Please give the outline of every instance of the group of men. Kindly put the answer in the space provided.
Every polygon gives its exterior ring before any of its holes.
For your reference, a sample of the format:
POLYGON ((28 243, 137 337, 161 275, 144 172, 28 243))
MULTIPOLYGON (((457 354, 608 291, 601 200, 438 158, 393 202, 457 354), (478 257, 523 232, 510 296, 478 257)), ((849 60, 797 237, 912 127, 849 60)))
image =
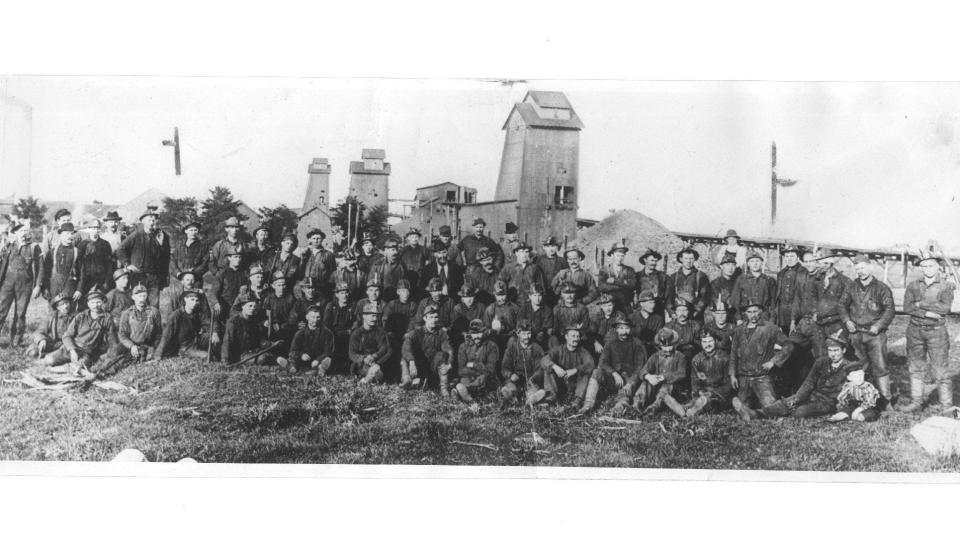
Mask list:
MULTIPOLYGON (((611 396, 614 415, 667 409, 686 417, 731 406, 742 418, 833 415, 835 419, 873 420, 894 401, 886 359, 886 332, 895 314, 892 290, 873 276, 869 258, 854 257, 855 280, 847 278, 834 267, 840 257, 827 249, 807 253, 789 244, 781 248, 782 268, 775 276, 767 274, 763 254, 737 246, 740 237, 732 229, 719 256, 720 275, 712 280, 696 266, 701 254, 688 246, 675 255, 679 268, 669 275, 658 269, 664 255, 649 248, 639 255, 637 270, 624 262, 630 250, 622 239, 605 252, 609 263, 594 273, 584 267, 585 254, 577 248, 562 249, 554 236, 545 239, 538 250, 520 240, 517 226, 508 222, 500 244, 488 235, 482 218, 472 221, 473 233, 456 242, 446 225, 427 247, 419 230, 381 239, 364 232, 357 244, 347 245, 341 234, 311 230, 302 249, 294 233, 284 233, 275 245, 267 227, 257 228, 252 244, 241 241, 237 218, 225 220, 225 235, 208 248, 198 239, 199 223, 186 224, 178 241, 157 226, 158 214, 149 209, 131 234, 119 237, 114 216, 82 223, 85 236, 79 242, 69 213, 56 213, 56 234, 42 246, 31 243, 29 225, 14 225, 0 253, 0 322, 14 305, 9 344, 22 344, 28 300, 44 295, 52 306, 48 317, 28 348, 45 366, 71 368, 91 377, 134 363, 173 356, 277 366, 282 370, 312 375, 353 374, 363 383, 394 381, 402 387, 428 388, 465 402, 490 394, 504 403, 569 404, 579 414, 589 413, 611 396)), ((908 284, 903 305, 910 318, 907 333, 911 397, 897 406, 907 412, 918 411, 935 389, 944 409, 952 406, 954 368, 949 365, 946 320, 953 298, 953 287, 941 274, 939 260, 928 255, 919 260, 922 277, 908 284)))

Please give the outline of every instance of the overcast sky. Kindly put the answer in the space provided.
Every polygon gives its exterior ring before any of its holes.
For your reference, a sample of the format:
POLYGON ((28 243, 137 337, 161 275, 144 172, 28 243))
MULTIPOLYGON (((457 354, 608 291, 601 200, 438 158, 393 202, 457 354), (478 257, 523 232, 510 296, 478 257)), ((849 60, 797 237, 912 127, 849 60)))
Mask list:
POLYGON ((960 84, 861 84, 829 83, 540 81, 510 86, 485 81, 174 78, 6 78, 2 89, 33 106, 32 193, 42 198, 121 203, 154 186, 174 196, 203 196, 207 188, 225 184, 250 205, 302 204, 307 178, 306 167, 312 157, 329 157, 333 198, 343 197, 349 179, 348 162, 359 159, 361 148, 384 148, 392 168, 390 197, 411 199, 417 187, 448 181, 477 188, 482 202, 493 198, 503 143, 502 125, 510 109, 530 89, 565 91, 581 118, 580 217, 602 218, 611 207, 637 209, 675 230, 715 234, 733 226, 745 235, 763 234, 769 216, 770 142, 778 143, 780 176, 799 181, 792 189, 781 189, 777 235, 865 246, 889 246, 903 241, 918 245, 933 237, 960 251, 960 220, 956 211, 960 171, 960 84), (163 139, 171 138, 174 124, 180 127, 184 175, 174 176, 172 149, 160 146, 163 139))

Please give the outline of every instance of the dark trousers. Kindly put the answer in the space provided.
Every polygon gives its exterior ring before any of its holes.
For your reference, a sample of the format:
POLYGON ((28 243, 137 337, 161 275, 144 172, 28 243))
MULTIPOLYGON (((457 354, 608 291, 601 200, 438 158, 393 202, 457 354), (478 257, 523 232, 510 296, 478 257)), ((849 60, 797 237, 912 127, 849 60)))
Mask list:
POLYGON ((947 382, 960 372, 960 365, 950 366, 949 361, 949 338, 946 326, 942 324, 935 326, 922 326, 911 323, 907 328, 906 335, 909 372, 911 376, 922 376, 927 383, 940 383, 947 382))
POLYGON ((737 396, 744 404, 749 405, 751 396, 756 397, 762 409, 773 404, 777 401, 772 378, 768 375, 760 376, 738 376, 738 386, 737 396))
POLYGON ((826 415, 830 415, 836 412, 836 403, 832 401, 818 400, 811 400, 798 405, 792 408, 788 407, 784 400, 779 400, 761 410, 766 417, 782 417, 789 416, 795 418, 808 418, 826 415))
POLYGON ((887 345, 887 341, 886 332, 881 332, 876 335, 872 335, 865 330, 858 330, 858 332, 850 334, 850 342, 858 359, 866 365, 866 374, 874 378, 887 376, 888 372, 886 363, 887 345))
POLYGON ((33 284, 32 280, 29 275, 20 272, 7 275, 0 287, 0 329, 12 305, 14 310, 10 326, 10 335, 24 334, 26 313, 30 300, 33 284))

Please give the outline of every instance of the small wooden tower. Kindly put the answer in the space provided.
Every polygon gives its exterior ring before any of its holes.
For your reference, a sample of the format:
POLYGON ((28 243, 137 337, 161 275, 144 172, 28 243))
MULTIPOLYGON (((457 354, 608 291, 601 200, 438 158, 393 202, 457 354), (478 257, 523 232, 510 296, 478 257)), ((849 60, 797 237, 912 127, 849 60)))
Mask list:
POLYGON ((575 237, 578 204, 579 134, 583 124, 563 92, 545 91, 529 91, 522 102, 514 105, 503 127, 506 134, 496 192, 495 201, 517 200, 516 222, 523 233, 527 234, 531 243, 535 244, 548 235, 575 237))
POLYGON ((385 162, 385 151, 381 149, 363 149, 361 159, 350 163, 350 182, 349 195, 355 197, 369 209, 381 206, 388 208, 389 177, 392 164, 385 162))

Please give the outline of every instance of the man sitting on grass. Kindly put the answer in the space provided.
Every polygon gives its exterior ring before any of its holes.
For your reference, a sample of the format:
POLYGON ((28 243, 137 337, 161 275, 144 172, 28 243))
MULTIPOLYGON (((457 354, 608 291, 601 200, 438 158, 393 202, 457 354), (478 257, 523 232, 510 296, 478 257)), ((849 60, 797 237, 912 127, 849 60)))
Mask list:
POLYGON ((157 351, 160 358, 178 356, 200 359, 207 357, 208 349, 210 319, 201 308, 201 302, 205 302, 205 298, 199 290, 190 290, 182 291, 179 303, 181 307, 175 310, 164 322, 162 335, 157 351))
POLYGON ((383 382, 385 374, 381 365, 390 358, 391 348, 385 330, 378 324, 381 312, 380 307, 376 303, 366 302, 361 307, 362 325, 351 332, 349 342, 349 358, 352 363, 352 372, 359 377, 361 385, 383 382))
POLYGON ((40 364, 54 368, 69 363, 74 373, 91 379, 95 374, 94 365, 112 348, 116 341, 116 326, 113 320, 103 309, 105 296, 94 288, 87 295, 87 308, 74 317, 63 336, 63 345, 43 358, 40 364))
MULTIPOLYGON (((570 390, 570 384, 574 384, 574 389, 572 408, 579 411, 584 403, 591 376, 595 368, 593 358, 589 352, 581 346, 582 326, 574 324, 565 329, 563 336, 564 344, 551 348, 542 360, 541 367, 546 371, 552 371, 556 378, 557 401, 562 401, 566 391, 570 390)), ((528 396, 528 404, 533 405, 545 400, 549 391, 545 382, 543 388, 535 391, 532 396, 528 396)))
POLYGON ((331 367, 334 344, 334 337, 332 332, 320 323, 321 308, 315 305, 308 308, 305 327, 296 331, 292 339, 288 357, 278 357, 277 361, 281 368, 289 368, 291 372, 307 372, 323 377, 331 367))
POLYGON ((133 290, 134 305, 122 312, 117 332, 119 343, 111 354, 110 366, 116 371, 119 367, 131 363, 137 363, 153 359, 162 334, 162 324, 159 309, 148 304, 148 288, 142 284, 137 284, 133 290))
POLYGON ((850 371, 862 370, 861 362, 851 362, 843 357, 849 345, 847 340, 841 336, 842 330, 838 331, 826 339, 827 356, 817 359, 798 391, 793 395, 770 404, 757 411, 751 409, 737 397, 733 401, 733 406, 743 420, 748 421, 758 417, 763 418, 783 417, 804 418, 833 414, 837 411, 837 399, 850 371))
POLYGON ((511 403, 516 400, 521 390, 525 387, 529 390, 534 389, 528 394, 532 394, 541 389, 545 391, 541 399, 545 402, 555 402, 557 398, 555 382, 552 378, 552 371, 542 369, 539 364, 545 354, 543 348, 533 340, 533 328, 530 322, 526 320, 520 320, 517 325, 515 338, 509 341, 501 363, 501 375, 505 383, 499 390, 501 401, 504 405, 511 403))
POLYGON ((595 405, 598 395, 593 391, 614 393, 618 391, 625 385, 627 376, 634 374, 643 367, 647 359, 646 349, 642 341, 632 334, 633 322, 622 314, 618 313, 614 320, 614 335, 607 340, 600 357, 599 366, 602 380, 598 379, 595 386, 592 379, 587 391, 586 401, 582 410, 588 411, 595 405))
POLYGON ((59 349, 62 345, 63 337, 73 317, 73 302, 69 297, 62 293, 54 298, 51 302, 53 309, 48 314, 44 323, 36 332, 33 338, 33 342, 27 349, 27 355, 33 357, 39 357, 59 349))
POLYGON ((460 347, 458 355, 458 379, 453 391, 455 398, 468 403, 473 402, 473 395, 482 396, 497 387, 497 366, 500 356, 499 350, 494 342, 488 339, 486 335, 486 329, 481 320, 477 319, 470 322, 465 343, 460 347))
POLYGON ((221 347, 221 361, 228 364, 234 364, 246 359, 246 364, 267 365, 273 365, 276 357, 267 351, 255 356, 253 354, 262 351, 270 344, 265 337, 265 329, 261 321, 255 316, 260 302, 253 294, 246 292, 236 297, 234 304, 240 311, 233 315, 228 320, 221 347))
POLYGON ((453 353, 447 332, 440 327, 439 313, 436 306, 430 304, 424 308, 422 324, 406 334, 402 349, 401 374, 401 387, 405 388, 418 385, 425 379, 430 386, 438 386, 441 397, 449 398, 449 379, 452 368, 453 353))
POLYGON ((879 419, 880 413, 878 407, 878 402, 880 398, 880 392, 869 382, 865 380, 865 369, 852 369, 848 374, 846 382, 843 386, 837 398, 837 412, 828 421, 835 422, 849 419, 854 421, 867 422, 872 422, 879 419))
POLYGON ((617 403, 614 408, 614 414, 619 416, 626 412, 629 405, 646 415, 654 414, 663 404, 676 414, 684 416, 686 411, 677 399, 681 384, 688 376, 688 365, 685 357, 675 351, 680 339, 677 332, 669 328, 663 328, 656 334, 655 341, 659 351, 648 359, 641 369, 633 374, 621 390, 617 403), (652 399, 648 407, 646 403, 652 399))
MULTIPOLYGON (((728 375, 729 355, 723 350, 717 347, 719 342, 717 333, 714 329, 706 328, 701 331, 699 335, 701 350, 693 359, 691 366, 691 401, 684 407, 686 417, 693 417, 703 411, 709 412, 721 410, 729 406, 733 391, 728 375)), ((714 311, 715 315, 722 312, 714 311)))

